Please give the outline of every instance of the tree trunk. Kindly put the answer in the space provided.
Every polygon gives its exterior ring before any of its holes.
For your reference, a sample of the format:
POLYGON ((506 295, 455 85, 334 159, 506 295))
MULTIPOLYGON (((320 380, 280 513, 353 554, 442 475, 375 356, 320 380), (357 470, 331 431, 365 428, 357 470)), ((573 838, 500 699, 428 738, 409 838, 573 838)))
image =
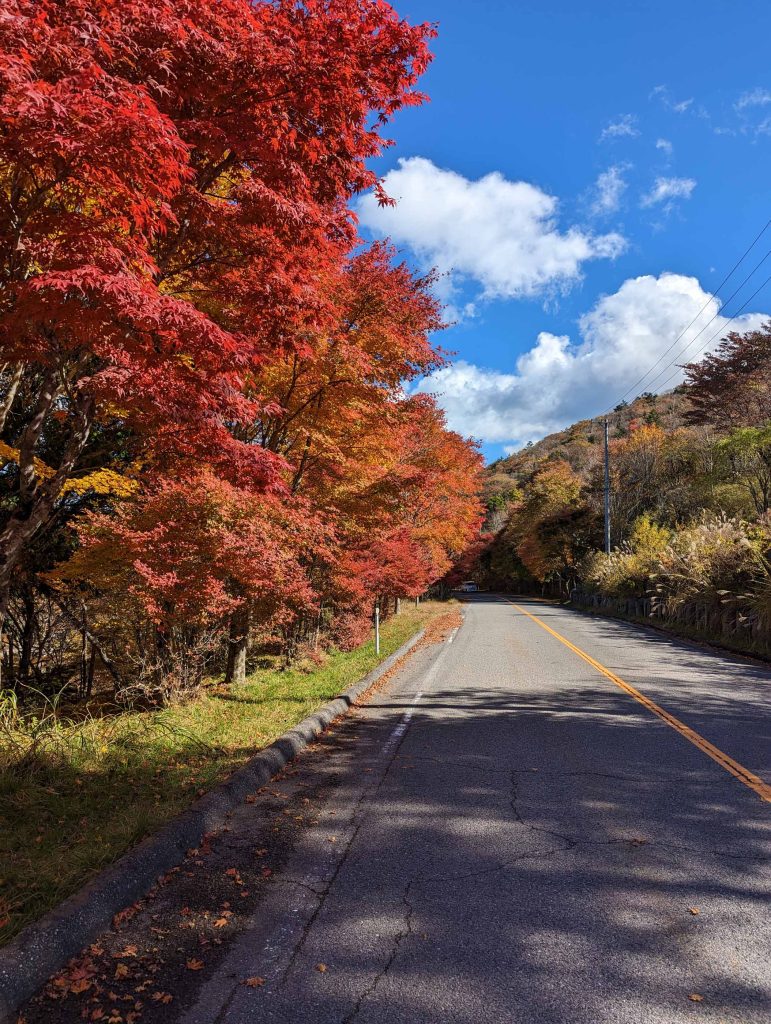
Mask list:
POLYGON ((35 605, 33 596, 25 589, 22 599, 24 614, 22 630, 20 640, 20 653, 18 673, 20 682, 24 684, 28 683, 31 670, 33 641, 35 622, 35 605))
POLYGON ((230 623, 227 665, 225 683, 242 685, 246 679, 246 661, 250 620, 249 604, 245 602, 232 614, 230 623))
POLYGON ((24 373, 25 364, 20 362, 16 366, 11 374, 5 395, 0 406, 0 431, 4 429, 8 415, 12 407, 20 384, 24 373))
POLYGON ((80 671, 80 696, 85 698, 88 688, 88 627, 86 606, 83 602, 82 609, 81 648, 80 671))
POLYGON ((97 653, 96 647, 92 644, 90 650, 90 655, 87 669, 85 691, 84 696, 89 699, 92 695, 97 653))

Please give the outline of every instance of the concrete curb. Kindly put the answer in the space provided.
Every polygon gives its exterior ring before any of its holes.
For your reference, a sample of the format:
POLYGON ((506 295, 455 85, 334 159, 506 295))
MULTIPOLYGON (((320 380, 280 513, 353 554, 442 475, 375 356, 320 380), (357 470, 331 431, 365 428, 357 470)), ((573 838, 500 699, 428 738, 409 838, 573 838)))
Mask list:
POLYGON ((74 956, 109 926, 114 915, 144 895, 157 879, 181 861, 189 848, 196 847, 205 834, 224 824, 227 813, 242 802, 246 796, 267 782, 326 728, 333 719, 347 712, 356 701, 422 639, 425 631, 421 630, 364 678, 284 734, 235 772, 228 780, 209 792, 154 834, 145 839, 40 920, 28 926, 10 943, 0 950, 0 1024, 10 1024, 14 1012, 74 956))

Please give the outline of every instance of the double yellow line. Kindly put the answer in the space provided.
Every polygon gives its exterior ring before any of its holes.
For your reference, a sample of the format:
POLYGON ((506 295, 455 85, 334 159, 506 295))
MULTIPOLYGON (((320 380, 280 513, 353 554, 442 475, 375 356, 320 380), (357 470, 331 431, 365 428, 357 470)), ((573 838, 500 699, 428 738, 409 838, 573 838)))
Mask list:
POLYGON ((771 786, 730 757, 684 723, 658 705, 566 638, 554 630, 540 619, 512 601, 508 601, 518 612, 526 616, 572 651, 595 669, 653 713, 746 786, 752 790, 765 802, 771 802, 771 786))

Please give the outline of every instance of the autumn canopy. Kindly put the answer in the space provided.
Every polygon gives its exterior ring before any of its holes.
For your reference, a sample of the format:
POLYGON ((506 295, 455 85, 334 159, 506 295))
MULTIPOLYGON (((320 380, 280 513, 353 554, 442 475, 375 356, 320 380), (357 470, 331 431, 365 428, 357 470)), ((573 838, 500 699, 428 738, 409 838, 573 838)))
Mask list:
POLYGON ((0 12, 0 458, 0 599, 3 617, 15 601, 39 618, 41 601, 89 619, 89 634, 115 672, 126 649, 152 678, 173 673, 197 651, 234 653, 252 631, 281 643, 289 654, 310 636, 345 646, 363 638, 374 599, 418 594, 442 574, 478 527, 478 452, 447 428, 431 398, 409 395, 408 383, 442 363, 430 335, 442 325, 430 280, 417 278, 385 244, 363 246, 348 201, 361 190, 380 187, 366 163, 385 146, 384 126, 399 109, 422 101, 416 82, 429 61, 430 25, 410 26, 381 0, 152 0, 7 0, 0 12))

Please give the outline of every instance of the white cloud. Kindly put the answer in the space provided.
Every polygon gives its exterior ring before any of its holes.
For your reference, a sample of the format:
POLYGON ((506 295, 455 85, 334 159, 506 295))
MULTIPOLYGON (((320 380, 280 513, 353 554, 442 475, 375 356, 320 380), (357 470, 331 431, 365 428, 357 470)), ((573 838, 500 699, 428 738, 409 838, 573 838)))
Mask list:
MULTIPOLYGON (((603 297, 579 322, 580 343, 574 345, 569 337, 540 332, 533 347, 518 358, 513 372, 504 373, 460 361, 439 370, 419 384, 419 390, 437 394, 453 429, 486 442, 521 445, 583 418, 599 415, 634 386, 635 392, 665 390, 680 382, 682 374, 675 365, 696 358, 706 342, 713 349, 729 325, 729 319, 719 314, 719 301, 706 293, 695 278, 665 272, 658 277, 648 275, 626 280, 616 293, 603 297), (643 377, 661 355, 662 362, 652 374, 643 377), (667 352, 683 331, 683 337, 667 352)), ((769 316, 748 313, 732 322, 729 329, 741 332, 759 327, 769 316)))
POLYGON ((657 96, 666 108, 677 113, 685 113, 690 109, 694 102, 693 97, 678 101, 673 99, 667 86, 663 85, 658 85, 651 91, 650 97, 657 96))
POLYGON ((600 174, 595 185, 592 203, 590 208, 593 215, 598 216, 608 215, 620 209, 622 195, 628 186, 623 175, 630 165, 626 164, 618 164, 612 166, 600 174))
POLYGON ((671 157, 673 153, 673 144, 668 140, 660 137, 656 142, 656 149, 661 150, 667 157, 671 157))
POLYGON ((662 203, 670 204, 677 199, 689 199, 697 183, 694 179, 673 177, 669 178, 657 177, 651 190, 642 197, 641 202, 642 207, 648 207, 662 203))
POLYGON ((738 130, 741 134, 758 136, 771 134, 771 120, 766 109, 771 102, 771 91, 761 87, 757 87, 742 94, 736 102, 734 108, 739 116, 740 125, 738 130))
POLYGON ((750 91, 743 93, 735 104, 736 110, 741 111, 745 110, 750 107, 765 106, 771 103, 771 91, 758 87, 750 91))
POLYGON ((574 225, 563 231, 558 227, 558 200, 531 183, 509 181, 496 171, 474 182, 451 170, 437 168, 429 159, 414 157, 400 160, 397 168, 387 174, 383 183, 386 190, 397 202, 396 207, 379 207, 372 193, 361 198, 355 207, 361 223, 375 233, 391 237, 398 244, 408 245, 423 263, 450 275, 449 288, 469 279, 479 285, 483 299, 532 297, 566 290, 580 280, 585 261, 615 257, 625 248, 625 240, 618 234, 595 235, 574 225))
POLYGON ((600 137, 600 141, 622 137, 636 137, 640 135, 640 132, 636 125, 636 117, 631 114, 620 115, 618 120, 614 122, 610 122, 602 131, 600 137))

